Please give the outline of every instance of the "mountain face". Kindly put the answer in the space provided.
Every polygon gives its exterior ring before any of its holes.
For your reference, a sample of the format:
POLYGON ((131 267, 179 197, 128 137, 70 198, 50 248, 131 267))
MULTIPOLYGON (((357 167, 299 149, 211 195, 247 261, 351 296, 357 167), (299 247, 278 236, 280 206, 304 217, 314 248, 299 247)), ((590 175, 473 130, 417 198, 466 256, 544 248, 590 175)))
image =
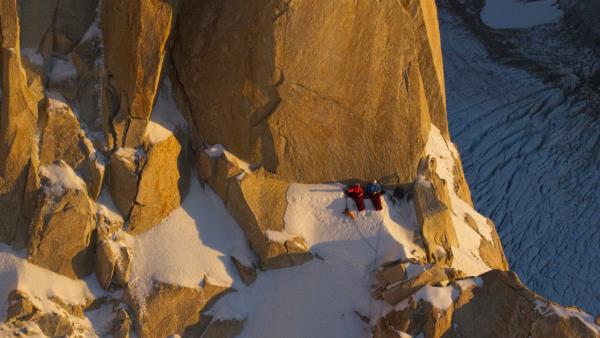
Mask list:
POLYGON ((574 307, 565 308, 529 290, 510 269, 495 224, 475 210, 457 147, 451 142, 446 113, 446 91, 436 4, 431 0, 358 2, 297 1, 29 0, 0 0, 1 73, 0 156, 0 313, 2 336, 58 337, 343 337, 472 336, 495 337, 600 336, 599 320, 574 307), (383 186, 382 211, 375 210, 379 196, 372 196, 365 211, 357 212, 354 201, 343 194, 347 184, 376 180, 383 186))
POLYGON ((439 6, 447 88, 450 129, 463 155, 465 174, 471 184, 475 205, 496 222, 511 267, 532 290, 564 304, 576 304, 591 313, 599 313, 598 297, 600 290, 595 280, 600 273, 597 264, 600 233, 597 228, 597 160, 599 92, 598 79, 600 72, 596 28, 585 20, 584 12, 595 13, 591 3, 583 1, 552 7, 559 14, 544 24, 531 25, 528 21, 512 27, 494 28, 485 23, 485 8, 481 2, 440 1, 439 6))
POLYGON ((422 156, 431 120, 448 137, 445 103, 443 75, 435 10, 432 6, 409 5, 403 6, 386 1, 381 3, 317 2, 291 4, 284 1, 257 1, 250 5, 240 2, 205 1, 201 2, 182 2, 173 44, 173 69, 188 109, 194 132, 207 144, 220 144, 246 162, 260 166, 284 179, 304 183, 313 183, 346 179, 372 179, 390 176, 393 180, 408 181, 414 177, 417 163, 422 156), (408 135, 410 142, 397 142, 408 135))

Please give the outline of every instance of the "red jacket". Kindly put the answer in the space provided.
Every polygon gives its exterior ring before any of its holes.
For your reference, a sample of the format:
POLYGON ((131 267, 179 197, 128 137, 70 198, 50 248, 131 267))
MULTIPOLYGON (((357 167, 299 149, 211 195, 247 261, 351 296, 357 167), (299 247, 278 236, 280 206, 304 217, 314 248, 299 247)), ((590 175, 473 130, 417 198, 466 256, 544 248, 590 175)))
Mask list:
POLYGON ((364 197, 364 191, 362 187, 360 186, 354 186, 350 188, 346 191, 346 193, 347 195, 353 198, 359 198, 364 197))

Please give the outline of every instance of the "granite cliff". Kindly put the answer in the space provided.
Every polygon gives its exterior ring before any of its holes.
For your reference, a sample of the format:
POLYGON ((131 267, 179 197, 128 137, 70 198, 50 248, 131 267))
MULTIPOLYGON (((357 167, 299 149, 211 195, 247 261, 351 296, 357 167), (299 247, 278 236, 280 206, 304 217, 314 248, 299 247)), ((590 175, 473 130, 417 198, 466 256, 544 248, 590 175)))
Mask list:
POLYGON ((443 67, 436 4, 431 0, 328 1, 306 0, 208 1, 176 0, 0 0, 1 73, 0 156, 0 286, 0 332, 4 336, 132 337, 360 337, 403 337, 422 334, 426 337, 497 337, 600 336, 597 319, 574 307, 565 308, 528 290, 509 268, 494 222, 475 211, 458 150, 449 138, 443 67), (385 188, 382 212, 369 208, 352 219, 344 216, 343 184, 376 180, 385 188), (397 199, 391 197, 394 187, 402 187, 408 197, 397 199))

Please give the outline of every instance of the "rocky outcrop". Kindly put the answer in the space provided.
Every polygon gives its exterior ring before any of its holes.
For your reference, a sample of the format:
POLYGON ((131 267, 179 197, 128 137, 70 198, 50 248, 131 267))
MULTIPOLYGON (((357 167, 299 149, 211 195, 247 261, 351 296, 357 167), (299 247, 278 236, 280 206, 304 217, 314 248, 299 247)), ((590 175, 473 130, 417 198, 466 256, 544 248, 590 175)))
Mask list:
POLYGON ((99 195, 101 190, 104 177, 105 168, 104 161, 101 154, 97 153, 92 143, 81 128, 80 123, 68 104, 65 103, 63 98, 50 96, 46 100, 46 110, 40 117, 41 132, 40 149, 40 165, 49 165, 58 160, 62 160, 77 172, 84 180, 87 184, 89 194, 92 199, 96 199, 99 195))
POLYGON ((167 42, 175 14, 177 1, 173 0, 108 0, 102 2, 102 29, 104 40, 104 59, 106 70, 104 94, 104 125, 109 147, 136 147, 141 145, 156 96, 166 51, 167 42))
POLYGON ((215 286, 205 282, 203 288, 197 289, 155 282, 149 286, 130 285, 125 294, 125 300, 132 308, 137 319, 137 331, 141 338, 158 338, 167 337, 173 334, 181 334, 188 327, 200 324, 200 312, 212 301, 226 290, 226 288, 215 286))
POLYGON ((39 94, 29 89, 26 75, 21 65, 19 23, 16 0, 5 0, 0 3, 0 22, 2 91, 0 121, 0 241, 6 243, 14 243, 18 247, 22 247, 26 242, 27 228, 35 207, 35 199, 37 188, 37 151, 34 139, 37 120, 39 94))
POLYGON ((111 335, 115 338, 129 338, 132 331, 133 325, 132 320, 128 312, 121 308, 117 312, 111 328, 111 335))
POLYGON ((253 283, 256 279, 257 277, 257 273, 255 267, 242 264, 236 257, 232 256, 231 255, 231 259, 242 281, 245 285, 249 285, 253 283))
POLYGON ((144 154, 140 151, 130 148, 119 148, 111 154, 110 161, 110 175, 109 179, 111 196, 122 215, 129 215, 135 201, 138 186, 139 174, 145 160, 144 154))
POLYGON ((446 182, 440 178, 436 171, 437 170, 435 158, 427 157, 422 159, 419 165, 417 182, 415 182, 413 195, 416 215, 425 244, 428 258, 430 262, 444 262, 450 266, 453 258, 452 247, 458 247, 458 242, 452 218, 452 207, 446 182))
POLYGON ((40 168, 42 187, 38 203, 38 209, 33 219, 28 250, 28 259, 32 262, 55 272, 74 278, 86 276, 93 271, 93 258, 92 233, 95 228, 94 209, 86 191, 86 185, 65 162, 61 162, 40 168))
POLYGON ((465 277, 463 274, 451 268, 446 268, 438 266, 434 266, 429 269, 409 279, 393 279, 388 283, 384 283, 375 291, 374 295, 378 298, 385 300, 389 304, 394 305, 407 298, 425 285, 436 285, 453 281, 461 277, 465 277))
POLYGON ((202 139, 211 144, 219 143, 246 162, 259 164, 283 179, 298 182, 319 182, 353 178, 370 179, 391 176, 402 182, 412 181, 425 144, 430 121, 442 124, 439 129, 447 131, 445 115, 442 69, 434 2, 429 0, 405 2, 386 1, 370 2, 255 1, 250 5, 242 1, 226 3, 217 0, 200 2, 188 1, 183 3, 177 27, 173 55, 175 71, 188 101, 180 105, 190 111, 191 124, 202 139), (325 18, 319 13, 329 13, 325 18))
POLYGON ((599 330, 584 313, 577 309, 563 308, 544 299, 526 288, 512 272, 493 270, 482 275, 479 282, 471 279, 457 281, 445 287, 439 286, 442 297, 451 297, 452 303, 446 308, 439 308, 439 304, 427 299, 414 297, 404 305, 398 306, 379 320, 374 329, 374 338, 400 337, 400 332, 416 335, 422 334, 426 337, 531 337, 535 338, 550 337, 600 337, 599 330))
POLYGON ((6 322, 14 327, 24 327, 26 328, 14 336, 38 336, 35 331, 29 333, 32 325, 44 335, 50 337, 64 337, 78 335, 79 324, 84 316, 83 313, 88 304, 66 304, 61 299, 54 297, 47 299, 42 299, 36 296, 31 295, 27 292, 18 289, 10 291, 8 295, 8 307, 6 310, 6 322))
POLYGON ((95 270, 96 276, 100 284, 104 289, 109 290, 116 288, 126 287, 129 281, 131 272, 131 267, 133 260, 133 252, 131 248, 121 244, 116 240, 121 234, 110 229, 99 223, 98 228, 95 256, 95 270))
POLYGON ((22 42, 23 48, 28 48, 39 49, 45 57, 49 57, 53 52, 65 55, 71 52, 75 46, 81 39, 92 23, 96 15, 96 10, 99 0, 20 0, 20 18, 22 22, 22 42))
POLYGON ((505 255, 503 247, 498 234, 496 230, 496 226, 492 221, 488 219, 488 224, 493 230, 491 232, 492 240, 491 242, 486 239, 482 237, 480 241, 479 252, 481 259, 489 266, 493 269, 508 271, 509 269, 509 265, 505 255))
POLYGON ((78 110, 80 119, 84 122, 88 129, 97 135, 101 135, 103 131, 102 106, 102 92, 104 72, 103 57, 103 44, 102 35, 99 27, 99 23, 94 22, 84 37, 73 50, 71 57, 73 65, 77 72, 76 87, 71 99, 77 103, 78 110))
POLYGON ((302 238, 289 236, 269 236, 269 233, 281 234, 284 229, 284 215, 287 204, 286 194, 290 183, 279 179, 274 175, 261 168, 255 170, 228 152, 218 147, 214 147, 207 151, 202 151, 198 156, 198 166, 200 178, 210 184, 224 201, 227 208, 233 217, 243 229, 254 251, 260 259, 262 269, 281 268, 301 264, 311 259, 312 255, 308 251, 308 246, 302 238))
POLYGON ((158 223, 179 206, 187 194, 190 185, 191 153, 188 140, 183 130, 179 130, 176 134, 168 133, 168 136, 153 143, 148 143, 145 149, 120 148, 111 154, 110 179, 110 189, 112 197, 122 214, 128 218, 128 231, 133 234, 142 233, 158 223))
POLYGON ((146 160, 140 175, 137 191, 129 219, 129 233, 136 234, 146 231, 157 224, 180 205, 187 194, 190 183, 190 160, 191 156, 188 139, 182 129, 176 134, 172 134, 165 139, 157 143, 148 145, 146 160))
POLYGON ((453 170, 453 189, 456 195, 471 206, 474 206, 469 186, 465 177, 461 161, 459 156, 456 156, 453 152, 452 159, 454 163, 453 170))

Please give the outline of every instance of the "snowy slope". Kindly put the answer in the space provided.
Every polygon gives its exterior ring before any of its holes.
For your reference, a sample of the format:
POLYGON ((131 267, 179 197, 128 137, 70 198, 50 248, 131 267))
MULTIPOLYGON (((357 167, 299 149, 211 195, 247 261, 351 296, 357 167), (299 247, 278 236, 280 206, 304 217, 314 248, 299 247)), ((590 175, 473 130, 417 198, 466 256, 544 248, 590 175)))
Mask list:
MULTIPOLYGON (((106 294, 98 284, 93 274, 84 280, 74 280, 28 262, 25 257, 25 252, 15 251, 10 247, 4 244, 0 244, 0 319, 4 322, 9 307, 8 296, 11 290, 19 290, 26 293, 35 306, 47 313, 65 313, 64 309, 50 299, 57 298, 66 304, 84 307, 96 298, 106 294)), ((70 317, 66 314, 74 324, 78 336, 94 337, 94 323, 87 318, 70 317)), ((45 337, 37 328, 36 324, 30 324, 32 330, 28 336, 35 337, 45 337)), ((6 327, 0 323, 0 334, 6 334, 6 327)))
MULTIPOLYGON (((293 184, 288 193, 289 204, 285 217, 287 234, 303 236, 311 247, 311 251, 320 256, 303 265, 290 268, 259 272, 257 281, 248 287, 234 283, 239 291, 223 296, 210 311, 218 319, 246 319, 241 337, 364 337, 371 328, 361 321, 354 311, 367 315, 374 315, 384 307, 370 298, 370 289, 373 273, 380 262, 424 254, 419 245, 413 242, 417 228, 413 205, 408 203, 390 208, 391 202, 385 200, 384 212, 375 212, 368 201, 366 212, 353 221, 341 214, 345 206, 341 185, 334 184, 311 185, 293 184)), ((235 272, 230 278, 238 280, 235 272)))
POLYGON ((132 280, 138 283, 152 280, 189 287, 198 287, 206 276, 213 285, 240 287, 241 283, 236 277, 237 273, 229 257, 233 253, 240 260, 252 261, 254 258, 247 245, 245 236, 241 229, 228 213, 219 197, 207 186, 204 190, 198 181, 194 178, 188 196, 180 207, 174 211, 164 220, 150 230, 136 237, 132 246, 134 253, 132 280))
MULTIPOLYGON (((319 256, 304 265, 285 269, 259 272, 257 281, 248 287, 243 286, 236 292, 224 296, 210 311, 218 319, 246 319, 241 337, 287 337, 291 338, 314 337, 365 337, 371 328, 361 321, 355 312, 366 315, 374 321, 389 310, 388 306, 372 299, 370 293, 374 272, 382 263, 407 258, 422 259, 426 256, 420 238, 413 205, 410 201, 394 206, 386 195, 383 202, 384 208, 381 212, 374 211, 369 201, 366 201, 367 210, 352 220, 342 214, 345 207, 343 186, 336 184, 324 184, 312 185, 292 184, 287 194, 288 204, 285 216, 285 234, 302 236, 310 246, 310 250, 319 256)), ((479 257, 478 249, 481 237, 464 222, 464 212, 468 212, 475 217, 480 232, 489 235, 491 230, 483 217, 451 191, 455 226, 459 236, 459 247, 453 248, 454 254, 453 266, 470 275, 477 275, 490 269, 479 257)), ((452 185, 452 174, 454 146, 446 143, 438 129, 432 126, 426 151, 438 159, 438 173, 452 185)), ((451 288, 426 288, 417 296, 445 309, 456 291, 451 288)), ((422 271, 416 266, 409 270, 410 275, 422 271)), ((354 208, 353 202, 349 199, 349 205, 354 208)))
MULTIPOLYGON (((562 304, 575 304, 592 313, 600 313, 600 267, 597 263, 600 258, 600 224, 596 213, 600 206, 598 143, 600 139, 600 123, 597 116, 586 113, 592 106, 586 97, 577 95, 566 96, 555 86, 543 83, 530 73, 504 65, 502 60, 493 59, 478 39, 466 29, 466 24, 441 5, 439 13, 444 57, 449 123, 453 139, 461 150, 464 168, 477 207, 494 220, 497 225, 512 269, 517 272, 524 282, 535 291, 562 304)), ((538 50, 537 58, 543 58, 545 50, 538 50)), ((580 60, 592 58, 589 54, 580 55, 580 60)), ((556 68, 556 72, 567 72, 569 68, 556 68)), ((581 69, 588 63, 580 61, 581 69)))

